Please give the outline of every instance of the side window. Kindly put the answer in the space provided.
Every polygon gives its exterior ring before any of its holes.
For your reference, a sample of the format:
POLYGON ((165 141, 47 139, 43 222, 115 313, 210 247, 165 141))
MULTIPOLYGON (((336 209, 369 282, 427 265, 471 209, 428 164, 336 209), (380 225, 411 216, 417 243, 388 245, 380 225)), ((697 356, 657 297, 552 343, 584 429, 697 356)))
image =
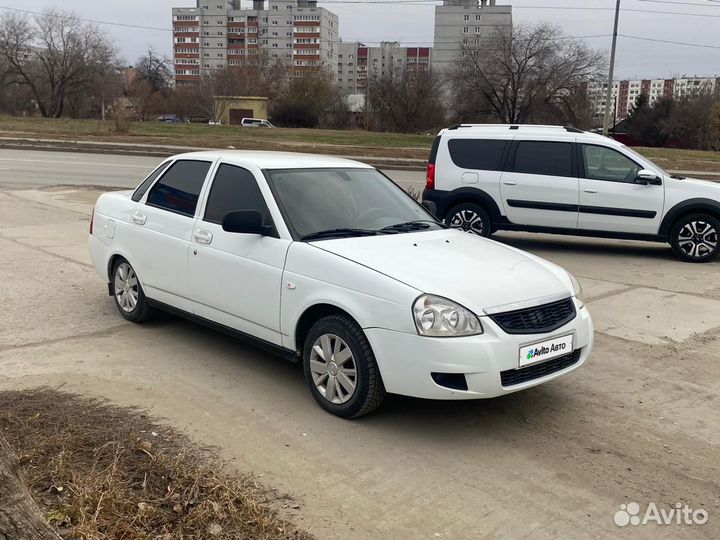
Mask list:
POLYGON ((183 160, 175 162, 157 183, 153 187, 148 195, 147 204, 153 206, 190 217, 194 216, 200 192, 210 167, 212 163, 205 161, 199 161, 183 160))
POLYGON ((162 164, 146 178, 133 194, 131 198, 134 202, 140 201, 146 192, 159 176, 167 169, 171 162, 167 162, 162 164))
POLYGON ((502 140, 453 139, 448 142, 449 151, 453 162, 460 168, 491 171, 499 171, 502 165, 501 161, 507 142, 502 140))
POLYGON ((574 177, 572 154, 573 148, 572 143, 552 142, 521 141, 518 145, 514 161, 514 172, 540 175, 574 177))
POLYGON ((228 212, 243 210, 255 210, 261 213, 267 226, 271 224, 270 214, 264 198, 252 173, 240 167, 222 164, 217 172, 211 188, 205 212, 204 221, 221 224, 224 217, 228 212))
POLYGON ((584 173, 585 178, 605 181, 634 183, 636 177, 642 167, 627 157, 613 149, 605 147, 592 145, 582 145, 585 168, 584 173))

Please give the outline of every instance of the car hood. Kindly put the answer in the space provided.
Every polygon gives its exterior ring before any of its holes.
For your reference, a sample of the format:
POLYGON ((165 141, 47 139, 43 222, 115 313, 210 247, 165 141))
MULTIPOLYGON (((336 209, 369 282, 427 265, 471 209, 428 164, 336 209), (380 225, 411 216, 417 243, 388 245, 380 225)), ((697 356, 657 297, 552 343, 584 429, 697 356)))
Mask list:
POLYGON ((549 262, 519 250, 494 241, 454 230, 441 230, 415 233, 318 241, 312 243, 317 247, 387 275, 420 291, 449 298, 482 315, 483 310, 515 303, 561 295, 572 296, 572 284, 566 271, 549 262))
POLYGON ((698 190, 709 190, 715 194, 720 194, 720 184, 717 182, 705 180, 694 178, 684 178, 681 180, 677 180, 681 185, 688 186, 688 185, 698 190))

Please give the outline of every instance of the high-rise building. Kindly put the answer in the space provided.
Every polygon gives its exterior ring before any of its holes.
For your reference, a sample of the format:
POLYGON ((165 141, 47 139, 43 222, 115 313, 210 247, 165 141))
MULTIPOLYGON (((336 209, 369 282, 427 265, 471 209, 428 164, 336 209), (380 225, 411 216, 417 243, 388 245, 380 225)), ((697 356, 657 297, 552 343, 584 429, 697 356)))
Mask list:
MULTIPOLYGON (((720 78, 712 77, 684 77, 669 79, 646 79, 614 81, 612 86, 610 108, 617 121, 626 118, 632 110, 638 97, 646 94, 651 105, 661 97, 681 97, 685 95, 702 91, 720 93, 720 78)), ((607 82, 592 82, 587 85, 587 96, 596 117, 604 117, 606 105, 607 82)))
POLYGON ((496 6, 496 0, 443 0, 443 4, 435 7, 435 28, 433 58, 433 69, 441 73, 446 73, 452 70, 460 58, 470 49, 481 55, 484 48, 496 46, 498 38, 512 30, 512 7, 508 5, 496 6))
POLYGON ((253 0, 251 8, 241 9, 241 0, 197 0, 197 8, 173 8, 175 80, 177 85, 195 84, 202 75, 210 74, 229 66, 238 66, 259 62, 264 55, 268 60, 285 61, 297 72, 327 69, 334 75, 337 71, 339 31, 339 21, 337 15, 324 8, 317 7, 317 0, 269 0, 266 8, 266 0, 253 0))
POLYGON ((379 78, 390 75, 398 75, 407 70, 412 72, 429 71, 431 66, 432 49, 428 47, 405 47, 396 42, 383 42, 378 46, 371 47, 359 42, 339 43, 337 79, 338 85, 345 94, 366 94, 369 82, 374 78, 379 78))

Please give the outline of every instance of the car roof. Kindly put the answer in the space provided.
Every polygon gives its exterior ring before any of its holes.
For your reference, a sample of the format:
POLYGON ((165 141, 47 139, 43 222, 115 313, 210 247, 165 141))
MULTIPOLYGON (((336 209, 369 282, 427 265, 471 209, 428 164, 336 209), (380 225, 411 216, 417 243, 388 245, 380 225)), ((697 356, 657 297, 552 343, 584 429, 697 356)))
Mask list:
POLYGON ((194 152, 173 156, 174 159, 216 160, 221 158, 224 162, 244 166, 253 165, 261 169, 302 169, 325 168, 362 168, 371 169, 371 166, 357 161, 334 156, 286 152, 239 150, 215 150, 211 151, 194 152))
POLYGON ((526 136, 536 140, 545 136, 550 137, 554 140, 562 139, 581 142, 602 144, 606 146, 614 146, 619 147, 623 145, 617 141, 602 135, 580 130, 576 128, 559 126, 520 124, 515 125, 505 124, 464 124, 454 126, 441 130, 438 135, 450 138, 499 137, 506 139, 513 138, 521 140, 526 136))

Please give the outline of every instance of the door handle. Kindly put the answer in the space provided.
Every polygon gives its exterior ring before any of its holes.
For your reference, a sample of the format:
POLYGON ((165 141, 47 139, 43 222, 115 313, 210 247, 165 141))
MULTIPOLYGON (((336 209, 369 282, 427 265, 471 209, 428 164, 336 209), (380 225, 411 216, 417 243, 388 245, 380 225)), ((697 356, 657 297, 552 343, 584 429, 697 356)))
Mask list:
POLYGON ((503 183, 508 186, 513 186, 517 185, 517 182, 513 181, 504 181, 503 183))
POLYGON ((132 218, 133 223, 140 225, 145 225, 147 221, 147 215, 141 212, 137 211, 133 213, 132 218))
POLYGON ((597 194, 598 192, 597 190, 593 189, 585 189, 584 192, 590 194, 597 194))
POLYGON ((212 242, 213 236, 208 230, 198 229, 194 234, 194 238, 197 243, 202 244, 208 245, 212 242))

